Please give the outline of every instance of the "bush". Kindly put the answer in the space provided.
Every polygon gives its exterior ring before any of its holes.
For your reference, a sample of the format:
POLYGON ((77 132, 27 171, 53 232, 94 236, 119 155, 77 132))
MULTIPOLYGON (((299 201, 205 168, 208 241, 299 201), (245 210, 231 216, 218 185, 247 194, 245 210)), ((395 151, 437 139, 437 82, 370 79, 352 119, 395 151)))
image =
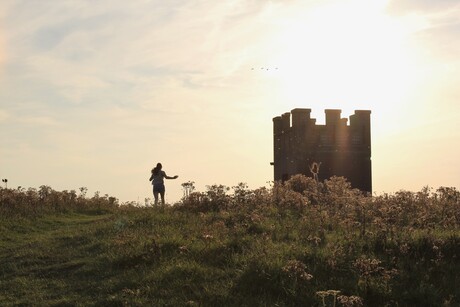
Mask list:
POLYGON ((74 212, 89 212, 96 213, 111 212, 118 207, 118 199, 105 195, 101 197, 97 191, 91 199, 86 197, 87 188, 81 188, 78 196, 75 190, 56 191, 47 185, 43 185, 36 189, 30 188, 26 190, 25 188, 12 189, 0 188, 0 214, 2 218, 6 219, 18 217, 27 218, 40 216, 46 214, 54 214, 74 212))

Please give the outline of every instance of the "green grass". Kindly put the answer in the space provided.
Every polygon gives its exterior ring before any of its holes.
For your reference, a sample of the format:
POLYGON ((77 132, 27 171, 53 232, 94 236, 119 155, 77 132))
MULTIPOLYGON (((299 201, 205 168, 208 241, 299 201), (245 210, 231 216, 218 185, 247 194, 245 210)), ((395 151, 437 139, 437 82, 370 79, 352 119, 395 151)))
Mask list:
POLYGON ((20 224, 11 223, 2 229, 0 243, 0 268, 3 278, 0 284, 0 304, 45 305, 59 303, 71 300, 89 303, 89 298, 79 294, 92 292, 91 288, 98 281, 92 275, 101 269, 97 260, 98 252, 102 252, 103 237, 96 235, 100 227, 109 216, 91 216, 74 214, 62 216, 47 216, 36 220, 24 221, 20 224))
POLYGON ((255 193, 249 198, 211 194, 197 195, 174 207, 158 208, 140 208, 128 205, 113 206, 113 202, 81 198, 68 208, 42 199, 30 213, 16 201, 14 209, 5 201, 0 207, 0 301, 1 306, 323 306, 460 306, 459 278, 460 274, 460 234, 458 214, 460 205, 457 198, 449 198, 447 203, 435 195, 418 199, 414 196, 408 204, 409 194, 371 198, 352 194, 346 198, 322 191, 317 197, 324 203, 315 206, 288 188, 275 203, 272 194, 255 193), (299 199, 305 203, 299 207, 299 199))
POLYGON ((438 236, 417 234, 409 243, 412 251, 403 256, 396 249, 397 242, 389 242, 385 251, 380 251, 374 240, 350 240, 332 230, 318 243, 308 241, 298 228, 287 230, 281 225, 293 223, 292 219, 277 222, 269 219, 256 232, 248 225, 226 227, 235 216, 214 214, 208 216, 175 210, 145 209, 132 209, 121 212, 99 215, 72 214, 44 216, 36 219, 3 224, 0 242, 0 271, 3 278, 0 284, 0 305, 6 305, 130 306, 137 305, 180 306, 193 305, 214 306, 291 306, 320 304, 315 291, 337 289, 348 295, 359 295, 374 303, 398 301, 404 305, 436 305, 451 300, 458 300, 458 291, 455 287, 460 271, 457 259, 459 251, 459 232, 451 232, 444 238, 443 257, 438 261, 430 246, 438 236), (399 269, 398 276, 387 285, 383 277, 370 274, 367 289, 351 264, 358 257, 365 254, 380 258, 385 265, 399 269), (302 261, 313 278, 308 282, 290 275, 282 269, 292 258, 302 261))

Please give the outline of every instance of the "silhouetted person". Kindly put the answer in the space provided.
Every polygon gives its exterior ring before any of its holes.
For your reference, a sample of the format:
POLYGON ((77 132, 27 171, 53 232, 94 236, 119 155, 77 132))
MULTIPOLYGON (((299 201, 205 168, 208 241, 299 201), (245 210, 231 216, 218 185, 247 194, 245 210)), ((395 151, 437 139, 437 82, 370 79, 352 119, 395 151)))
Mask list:
POLYGON ((153 186, 153 193, 155 201, 155 205, 159 204, 158 203, 158 194, 162 195, 161 196, 162 205, 166 204, 165 203, 165 199, 164 197, 165 193, 165 190, 164 179, 175 179, 179 177, 177 176, 171 177, 167 176, 165 172, 163 170, 162 172, 162 167, 161 163, 157 163, 156 167, 152 169, 151 174, 149 181, 151 181, 153 186))

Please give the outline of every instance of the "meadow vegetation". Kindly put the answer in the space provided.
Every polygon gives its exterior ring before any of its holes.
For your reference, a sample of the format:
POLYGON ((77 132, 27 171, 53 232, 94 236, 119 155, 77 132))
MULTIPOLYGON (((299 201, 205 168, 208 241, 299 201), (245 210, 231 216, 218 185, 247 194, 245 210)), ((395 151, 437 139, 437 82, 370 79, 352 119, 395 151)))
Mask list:
POLYGON ((95 306, 442 306, 460 306, 460 291, 457 286, 460 281, 460 192, 455 188, 443 187, 433 190, 427 187, 418 192, 400 191, 393 194, 370 196, 353 189, 344 178, 337 177, 318 183, 311 178, 298 175, 283 184, 275 183, 271 187, 250 190, 243 182, 231 188, 220 185, 208 186, 205 192, 194 192, 190 185, 186 197, 176 204, 164 207, 140 206, 134 202, 120 204, 116 198, 107 195, 87 197, 85 187, 77 191, 56 191, 46 185, 37 189, 0 189, 0 305, 95 306))

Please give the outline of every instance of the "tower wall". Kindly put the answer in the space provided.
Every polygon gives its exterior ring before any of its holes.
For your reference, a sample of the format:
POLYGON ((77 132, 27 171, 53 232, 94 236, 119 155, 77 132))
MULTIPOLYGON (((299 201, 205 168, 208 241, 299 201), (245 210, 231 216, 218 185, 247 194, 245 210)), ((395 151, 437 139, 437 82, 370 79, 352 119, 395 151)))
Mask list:
POLYGON ((341 176, 346 177, 353 187, 368 192, 372 192, 371 155, 371 142, 370 119, 371 110, 356 110, 354 114, 350 116, 350 124, 347 125, 348 118, 341 118, 341 110, 325 109, 326 125, 316 125, 316 120, 310 117, 311 109, 294 109, 289 113, 273 118, 274 128, 274 181, 284 181, 296 174, 312 175, 308 167, 314 162, 321 162, 319 176, 320 181, 328 179, 332 176, 341 176))

